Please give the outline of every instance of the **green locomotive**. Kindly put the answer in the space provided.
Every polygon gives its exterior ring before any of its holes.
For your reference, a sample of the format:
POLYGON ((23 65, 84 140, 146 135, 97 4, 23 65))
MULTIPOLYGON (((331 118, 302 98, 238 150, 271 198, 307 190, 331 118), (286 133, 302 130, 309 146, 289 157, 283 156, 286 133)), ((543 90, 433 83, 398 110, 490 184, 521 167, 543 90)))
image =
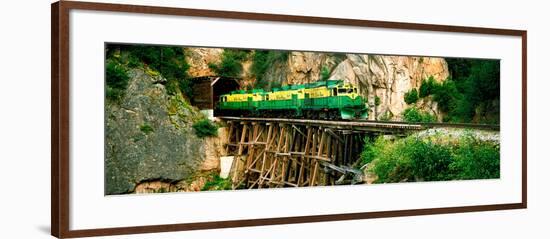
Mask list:
POLYGON ((221 95, 217 106, 217 110, 220 115, 234 116, 284 117, 318 119, 365 119, 367 116, 368 109, 364 98, 358 94, 357 88, 340 80, 335 81, 320 81, 312 83, 296 85, 289 85, 279 88, 275 88, 271 91, 265 91, 261 89, 231 91, 232 93, 221 95))

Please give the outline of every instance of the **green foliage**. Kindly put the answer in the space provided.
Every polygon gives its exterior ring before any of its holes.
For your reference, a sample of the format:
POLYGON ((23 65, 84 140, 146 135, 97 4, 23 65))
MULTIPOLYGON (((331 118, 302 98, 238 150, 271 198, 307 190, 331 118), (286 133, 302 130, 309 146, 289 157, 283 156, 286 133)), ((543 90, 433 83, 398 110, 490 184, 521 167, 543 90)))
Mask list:
POLYGON ((378 106, 381 104, 381 100, 380 97, 376 96, 375 95, 374 102, 375 100, 375 105, 378 106))
POLYGON ((440 141, 433 141, 419 138, 414 135, 403 139, 393 140, 385 139, 382 135, 374 140, 367 139, 364 149, 361 155, 362 165, 369 163, 373 165, 369 170, 377 175, 376 183, 382 183, 412 181, 431 181, 454 180, 479 179, 499 178, 499 147, 488 142, 484 142, 476 140, 472 137, 467 135, 461 137, 458 143, 443 143, 440 141))
POLYGON ((107 60, 106 71, 106 96, 108 100, 116 101, 122 99, 124 92, 127 87, 129 79, 126 68, 117 61, 113 60, 107 60))
POLYGON ((454 116, 461 103, 468 103, 463 101, 462 100, 463 96, 458 90, 454 81, 450 78, 446 80, 441 83, 436 82, 434 78, 431 75, 429 78, 423 81, 420 90, 419 96, 422 97, 433 96, 433 100, 438 103, 439 110, 450 114, 444 119, 448 120, 453 119, 453 115, 454 116))
POLYGON ((136 68, 142 66, 142 63, 138 57, 134 55, 129 55, 128 57, 128 61, 127 66, 130 68, 136 68))
POLYGON ((325 66, 323 66, 320 73, 320 80, 323 81, 327 81, 330 77, 330 70, 325 66))
POLYGON ((377 153, 375 152, 376 148, 374 145, 374 140, 367 136, 364 140, 364 145, 363 150, 360 155, 361 164, 364 165, 370 163, 376 157, 377 153))
POLYGON ((207 119, 203 119, 193 124, 192 126, 195 131, 195 134, 200 138, 208 137, 213 136, 217 136, 218 132, 218 126, 216 125, 211 121, 207 119))
POLYGON ((371 169, 378 177, 375 183, 387 183, 394 182, 411 181, 414 179, 412 174, 411 161, 404 153, 405 146, 404 142, 391 142, 390 140, 386 139, 381 136, 376 139, 370 150, 370 157, 372 157, 371 162, 375 165, 371 169))
POLYGON ((218 174, 214 175, 212 180, 211 181, 207 181, 203 187, 202 187, 201 191, 221 190, 228 190, 232 189, 232 184, 230 180, 221 178, 218 174))
POLYGON ((158 71, 167 80, 166 87, 168 94, 176 94, 178 89, 183 92, 189 97, 192 97, 192 92, 187 82, 189 81, 187 71, 190 67, 186 60, 183 48, 179 47, 153 46, 143 46, 140 45, 136 46, 130 46, 128 50, 129 50, 132 56, 138 59, 152 69, 158 71))
POLYGON ((456 89, 459 94, 455 99, 455 104, 448 108, 449 120, 457 122, 472 122, 477 113, 478 122, 494 123, 498 123, 499 114, 500 88, 500 61, 496 60, 464 59, 456 58, 446 58, 450 73, 456 89))
POLYGON ((449 166, 452 162, 451 151, 450 147, 436 144, 429 141, 424 141, 417 138, 409 138, 404 149, 404 150, 411 161, 411 167, 413 175, 417 178, 416 181, 439 181, 452 179, 454 175, 451 172, 449 166))
POLYGON ((186 60, 184 49, 181 47, 138 45, 107 45, 107 56, 108 60, 116 60, 121 64, 128 68, 145 67, 161 74, 167 80, 166 87, 168 94, 176 94, 178 90, 184 93, 189 97, 192 97, 191 83, 187 74, 188 69, 190 67, 186 60))
POLYGON ((499 145, 493 145, 485 142, 479 141, 472 137, 466 137, 461 140, 459 146, 456 151, 455 161, 450 166, 453 170, 458 172, 457 177, 464 179, 496 178, 500 178, 500 164, 499 145))
POLYGON ((461 96, 456 87, 453 81, 448 79, 441 84, 436 85, 433 99, 438 103, 438 108, 444 112, 449 112, 455 109, 459 100, 460 100, 461 96))
POLYGON ((393 114, 388 110, 384 112, 379 118, 380 121, 389 121, 393 118, 393 114))
POLYGON ((288 60, 289 52, 287 51, 262 50, 261 50, 256 50, 253 52, 252 59, 251 72, 256 78, 256 88, 262 88, 266 90, 270 90, 271 88, 275 88, 278 86, 273 85, 275 82, 268 82, 266 78, 267 71, 274 65, 286 62, 288 60))
POLYGON ((217 64, 213 63, 209 63, 208 65, 210 69, 220 76, 228 77, 233 78, 239 78, 243 72, 242 62, 247 59, 249 52, 248 50, 224 49, 221 58, 221 62, 217 64))
POLYGON ((404 101, 408 104, 412 104, 417 102, 419 98, 418 93, 418 92, 414 87, 412 90, 406 93, 405 93, 404 97, 404 101))
POLYGON ((434 77, 432 76, 431 76, 427 79, 423 80, 419 89, 419 97, 422 98, 430 95, 435 92, 435 88, 437 87, 437 82, 436 82, 434 77))
POLYGON ((421 112, 420 110, 415 107, 412 107, 405 109, 402 114, 403 117, 406 122, 436 122, 437 120, 435 116, 428 113, 421 112))
POLYGON ((154 129, 148 124, 146 123, 142 125, 141 124, 140 129, 143 133, 148 134, 154 131, 154 129))

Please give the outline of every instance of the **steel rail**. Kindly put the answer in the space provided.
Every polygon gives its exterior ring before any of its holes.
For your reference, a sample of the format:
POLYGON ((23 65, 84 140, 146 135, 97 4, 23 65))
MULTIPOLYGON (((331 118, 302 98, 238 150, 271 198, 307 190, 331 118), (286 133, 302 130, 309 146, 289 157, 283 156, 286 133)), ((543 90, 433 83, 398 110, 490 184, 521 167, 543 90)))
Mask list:
POLYGON ((460 123, 454 123, 414 122, 381 121, 367 120, 322 120, 304 119, 282 118, 267 118, 220 116, 219 119, 230 121, 262 122, 268 122, 289 123, 303 125, 320 125, 339 127, 352 127, 375 128, 421 130, 431 128, 466 128, 490 130, 499 130, 500 126, 496 124, 482 124, 460 123))

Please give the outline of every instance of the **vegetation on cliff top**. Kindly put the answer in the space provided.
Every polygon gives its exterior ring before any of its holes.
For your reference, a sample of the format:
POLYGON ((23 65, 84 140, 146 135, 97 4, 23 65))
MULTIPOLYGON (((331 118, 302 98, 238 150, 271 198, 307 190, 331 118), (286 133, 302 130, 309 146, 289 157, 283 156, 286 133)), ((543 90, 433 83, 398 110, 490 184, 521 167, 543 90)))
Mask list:
POLYGON ((242 74, 243 70, 242 62, 246 60, 251 50, 226 49, 224 49, 221 57, 221 61, 218 63, 208 63, 208 67, 215 73, 219 76, 234 78, 240 78, 241 74, 242 74))
POLYGON ((499 122, 500 72, 500 63, 498 60, 446 58, 451 77, 441 83, 436 82, 432 75, 423 81, 416 96, 416 89, 411 90, 405 94, 404 99, 407 104, 414 104, 420 98, 432 96, 434 101, 438 103, 439 109, 446 114, 442 121, 451 122, 497 123, 499 122))
POLYGON ((166 80, 165 86, 169 94, 175 95, 179 90, 188 97, 192 97, 191 81, 188 76, 187 72, 190 67, 186 59, 184 49, 180 47, 157 46, 151 45, 108 45, 106 50, 107 64, 106 69, 107 95, 107 99, 112 100, 119 100, 123 95, 128 83, 127 71, 131 68, 143 67, 149 73, 155 75, 162 75, 166 80))
POLYGON ((280 84, 273 82, 269 82, 267 76, 269 68, 277 64, 287 62, 288 58, 290 52, 286 51, 264 50, 255 50, 253 53, 251 71, 252 75, 256 77, 256 83, 255 88, 262 88, 266 90, 280 86, 280 84))
POLYGON ((127 70, 119 61, 115 60, 108 59, 106 66, 106 96, 108 100, 115 101, 119 101, 123 97, 125 89, 126 89, 128 84, 129 78, 127 70))

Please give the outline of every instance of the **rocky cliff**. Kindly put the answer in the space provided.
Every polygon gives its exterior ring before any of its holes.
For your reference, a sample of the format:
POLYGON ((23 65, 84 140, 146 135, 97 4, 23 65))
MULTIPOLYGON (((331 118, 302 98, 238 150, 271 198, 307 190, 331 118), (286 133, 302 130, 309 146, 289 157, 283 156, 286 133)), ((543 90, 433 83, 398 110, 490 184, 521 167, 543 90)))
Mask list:
POLYGON ((186 48, 186 57, 187 61, 190 66, 188 72, 189 76, 193 77, 210 76, 214 75, 213 71, 208 67, 208 63, 219 62, 221 55, 223 52, 223 48, 186 48))
MULTIPOLYGON (((400 120, 402 112, 408 107, 404 100, 404 94, 414 88, 418 89, 423 79, 433 76, 438 83, 448 78, 449 74, 447 63, 443 58, 427 57, 392 56, 360 54, 323 53, 313 52, 295 52, 289 52, 287 60, 283 62, 274 62, 267 70, 263 80, 269 82, 270 85, 277 85, 298 84, 319 81, 322 69, 327 68, 330 74, 329 80, 343 80, 357 86, 362 95, 366 97, 371 110, 369 119, 385 119, 400 120), (379 100, 378 106, 374 103, 379 100)), ((188 48, 188 61, 200 64, 191 64, 190 72, 195 76, 214 75, 208 70, 207 62, 219 62, 221 53, 220 49, 196 48, 188 48)), ((426 112, 433 114, 441 120, 442 114, 437 108, 437 104, 428 97, 419 101, 416 106, 426 112)), ((254 88, 256 79, 250 71, 250 61, 243 62, 242 87, 254 88)))
POLYGON ((163 84, 165 79, 152 75, 141 69, 133 69, 128 72, 130 80, 123 99, 118 103, 108 102, 105 108, 106 136, 105 154, 106 186, 106 194, 117 194, 133 192, 136 186, 141 183, 153 180, 158 180, 164 182, 175 182, 192 176, 205 160, 207 144, 193 133, 191 126, 196 119, 202 117, 199 112, 188 104, 180 95, 172 96, 167 93, 163 84))

